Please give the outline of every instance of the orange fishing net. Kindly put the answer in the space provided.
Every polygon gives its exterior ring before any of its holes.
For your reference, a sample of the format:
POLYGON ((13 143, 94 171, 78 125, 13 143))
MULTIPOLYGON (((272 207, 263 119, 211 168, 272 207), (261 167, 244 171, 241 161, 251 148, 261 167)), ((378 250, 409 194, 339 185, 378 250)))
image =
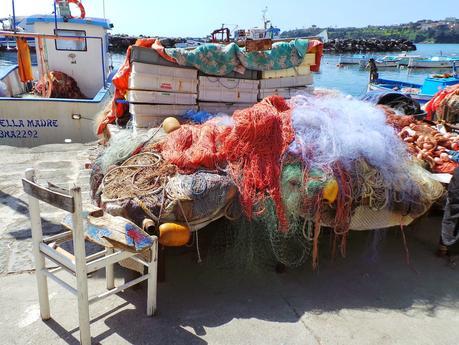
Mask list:
POLYGON ((230 174, 237 185, 241 196, 241 203, 247 216, 252 218, 254 205, 259 209, 263 209, 262 201, 267 197, 266 193, 273 199, 281 228, 286 228, 287 222, 281 200, 280 187, 281 160, 283 154, 294 138, 294 133, 291 123, 290 109, 283 97, 271 96, 249 108, 237 111, 233 115, 233 125, 227 127, 215 125, 211 120, 199 126, 185 125, 170 134, 164 142, 158 144, 154 149, 160 151, 165 159, 169 162, 177 165, 182 172, 191 173, 201 168, 213 170, 227 166, 230 174))
POLYGON ((175 131, 169 134, 166 140, 153 146, 153 150, 161 152, 165 160, 175 165, 184 173, 192 173, 200 169, 216 170, 220 166, 224 167, 224 158, 222 153, 218 151, 219 145, 219 141, 218 137, 222 134, 224 129, 212 123, 207 122, 201 125, 183 125, 175 131))
POLYGON ((240 191, 242 207, 249 218, 252 216, 253 206, 263 201, 267 192, 273 199, 281 228, 286 230, 287 221, 281 200, 280 187, 281 159, 283 154, 294 138, 294 133, 291 122, 290 108, 282 97, 276 96, 271 96, 256 104, 252 107, 234 112, 233 117, 235 124, 224 140, 222 151, 229 164, 229 170, 240 191))

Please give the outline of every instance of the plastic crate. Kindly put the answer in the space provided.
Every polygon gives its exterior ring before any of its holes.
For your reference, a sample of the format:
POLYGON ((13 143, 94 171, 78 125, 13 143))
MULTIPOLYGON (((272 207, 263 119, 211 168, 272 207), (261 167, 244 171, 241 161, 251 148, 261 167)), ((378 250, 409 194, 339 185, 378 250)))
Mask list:
POLYGON ((129 106, 129 112, 134 115, 149 116, 179 116, 185 114, 189 110, 196 110, 199 108, 195 105, 187 105, 165 104, 135 104, 131 103, 129 106))
POLYGON ((188 79, 197 80, 198 71, 194 69, 184 68, 176 66, 177 67, 172 67, 150 64, 135 62, 133 62, 131 72, 134 73, 150 74, 150 75, 171 77, 173 78, 188 79))
POLYGON ((224 103, 255 103, 257 99, 258 88, 259 84, 259 80, 251 80, 227 78, 211 77, 200 76, 199 79, 199 94, 198 99, 202 101, 210 101, 224 103))
POLYGON ((313 84, 313 79, 312 74, 308 74, 310 75, 302 76, 284 77, 260 80, 260 89, 268 89, 281 88, 298 87, 313 84))
POLYGON ((128 90, 128 101, 131 103, 158 104, 173 104, 192 105, 196 105, 197 93, 179 93, 167 92, 155 91, 133 90, 128 90))
POLYGON ((132 115, 133 113, 133 121, 135 126, 139 128, 145 128, 158 127, 163 122, 165 118, 172 116, 177 117, 184 114, 189 110, 197 111, 198 107, 191 105, 187 106, 181 105, 175 105, 171 104, 167 105, 159 105, 137 104, 130 104, 129 110, 132 115))
POLYGON ((260 88, 258 97, 260 100, 266 97, 273 95, 277 95, 285 98, 288 99, 294 96, 299 93, 308 93, 312 92, 315 88, 311 85, 309 85, 304 87, 284 88, 265 89, 261 89, 260 88))
POLYGON ((257 99, 258 90, 249 90, 217 88, 205 88, 199 87, 199 95, 198 99, 202 101, 210 101, 228 103, 256 103, 257 99))
POLYGON ((184 78, 167 76, 155 75, 144 73, 131 73, 129 80, 129 89, 143 90, 160 91, 176 92, 185 93, 196 93, 197 91, 198 79, 188 79, 184 78))

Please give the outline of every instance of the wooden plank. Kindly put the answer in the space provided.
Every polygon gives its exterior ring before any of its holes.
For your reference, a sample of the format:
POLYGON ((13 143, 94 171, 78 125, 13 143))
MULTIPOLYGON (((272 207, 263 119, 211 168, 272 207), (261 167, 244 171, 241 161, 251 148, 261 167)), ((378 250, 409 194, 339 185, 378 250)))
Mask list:
POLYGON ((29 195, 39 200, 50 204, 56 207, 69 212, 73 213, 75 209, 73 197, 50 190, 24 178, 22 179, 23 187, 24 191, 29 195))
POLYGON ((80 332, 80 343, 83 345, 90 345, 91 341, 89 315, 88 290, 86 254, 85 245, 85 235, 84 231, 81 192, 79 188, 72 188, 71 193, 74 200, 75 211, 72 215, 72 224, 74 228, 73 242, 75 261, 76 275, 76 279, 78 294, 77 296, 78 304, 79 328, 80 332))
POLYGON ((42 243, 40 243, 39 247, 41 252, 51 259, 55 262, 66 267, 66 268, 72 272, 75 272, 76 268, 74 262, 65 256, 60 253, 57 252, 46 244, 42 243))
POLYGON ((48 277, 66 289, 74 295, 76 296, 78 293, 76 289, 52 273, 45 269, 43 269, 42 272, 48 277))
MULTIPOLYGON (((39 201, 31 195, 28 196, 29 206, 29 211, 31 223, 32 239, 33 251, 37 282, 40 308, 40 313, 43 320, 46 320, 50 318, 50 310, 48 288, 46 275, 41 270, 46 269, 45 258, 40 251, 40 246, 42 243, 43 237, 42 224, 40 214, 39 201)), ((34 169, 27 169, 24 176, 31 181, 34 177, 34 169)))
POLYGON ((150 278, 150 274, 146 274, 141 276, 122 285, 113 289, 112 289, 93 297, 89 300, 89 304, 92 304, 102 299, 127 289, 128 288, 145 280, 150 278))
POLYGON ((86 264, 87 273, 91 273, 99 270, 107 266, 136 255, 136 254, 131 252, 125 251, 117 251, 113 253, 90 262, 86 264))
MULTIPOLYGON (((88 240, 109 248, 114 247, 122 250, 126 250, 132 252, 140 252, 152 246, 154 241, 149 235, 135 224, 122 217, 116 217, 102 211, 103 210, 93 210, 83 212, 83 218, 85 235, 88 240)), ((62 223, 67 228, 72 229, 72 224, 71 217, 66 216, 62 223)))

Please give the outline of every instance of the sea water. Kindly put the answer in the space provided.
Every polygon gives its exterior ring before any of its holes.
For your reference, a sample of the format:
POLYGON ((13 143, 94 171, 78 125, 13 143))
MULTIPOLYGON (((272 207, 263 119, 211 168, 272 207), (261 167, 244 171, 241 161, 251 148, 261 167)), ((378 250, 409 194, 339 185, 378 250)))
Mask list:
MULTIPOLYGON (((316 87, 330 88, 339 90, 346 94, 350 94, 354 96, 360 96, 366 93, 369 76, 369 72, 361 68, 357 65, 346 66, 341 68, 337 67, 339 59, 339 55, 335 54, 326 54, 323 56, 320 73, 314 73, 314 82, 316 87)), ((416 70, 412 70, 405 68, 379 68, 379 77, 385 79, 390 79, 422 83, 429 74, 450 72, 448 70, 420 69, 416 70)), ((443 55, 459 57, 459 44, 417 44, 417 50, 407 53, 413 55, 420 55, 424 57, 437 56, 443 55)), ((0 52, 0 76, 12 65, 16 63, 16 52, 0 52)), ((114 66, 120 66, 124 60, 124 56, 120 54, 113 54, 111 60, 114 66)), ((383 53, 371 54, 377 56, 396 55, 401 52, 395 52, 391 53, 383 53)), ((35 55, 32 60, 36 60, 35 55)))

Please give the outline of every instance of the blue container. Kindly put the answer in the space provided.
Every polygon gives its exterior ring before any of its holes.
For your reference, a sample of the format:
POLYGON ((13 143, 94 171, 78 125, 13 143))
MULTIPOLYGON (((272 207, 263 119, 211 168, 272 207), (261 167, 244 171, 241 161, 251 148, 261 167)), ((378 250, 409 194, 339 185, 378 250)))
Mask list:
POLYGON ((443 89, 448 86, 454 85, 459 83, 459 78, 451 77, 449 78, 426 78, 421 89, 421 94, 430 95, 434 95, 439 91, 443 89))

